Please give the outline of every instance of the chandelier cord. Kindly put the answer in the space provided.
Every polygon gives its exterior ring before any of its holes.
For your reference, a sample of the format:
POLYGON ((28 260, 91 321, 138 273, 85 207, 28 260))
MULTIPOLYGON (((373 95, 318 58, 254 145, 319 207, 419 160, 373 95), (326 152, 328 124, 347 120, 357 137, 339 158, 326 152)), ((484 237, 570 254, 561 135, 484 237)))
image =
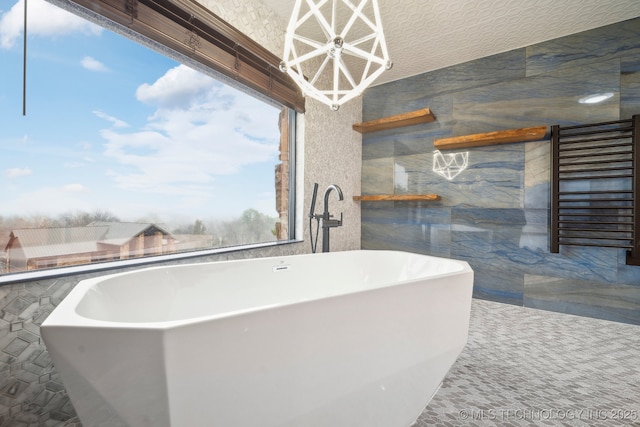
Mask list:
POLYGON ((22 93, 23 102, 22 115, 26 117, 26 94, 27 84, 26 80, 27 76, 27 0, 24 0, 24 29, 23 52, 23 95, 22 93))

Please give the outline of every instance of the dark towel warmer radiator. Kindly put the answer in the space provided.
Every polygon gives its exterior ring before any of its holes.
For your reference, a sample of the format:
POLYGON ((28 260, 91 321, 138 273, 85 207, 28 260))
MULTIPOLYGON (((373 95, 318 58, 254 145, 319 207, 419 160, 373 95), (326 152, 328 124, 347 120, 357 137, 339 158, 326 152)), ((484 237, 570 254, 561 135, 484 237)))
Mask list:
POLYGON ((640 166, 640 115, 636 115, 631 119, 576 126, 563 127, 556 125, 551 127, 551 232, 550 251, 558 254, 560 245, 607 247, 627 249, 626 264, 640 266, 640 174, 637 170, 640 166))

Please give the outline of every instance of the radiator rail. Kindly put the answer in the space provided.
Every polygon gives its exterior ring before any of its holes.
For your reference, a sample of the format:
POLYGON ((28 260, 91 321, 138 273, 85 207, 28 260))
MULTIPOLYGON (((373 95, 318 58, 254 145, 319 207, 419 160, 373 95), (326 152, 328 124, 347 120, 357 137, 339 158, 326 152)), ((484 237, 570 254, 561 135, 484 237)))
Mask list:
POLYGON ((562 246, 577 246, 618 248, 627 249, 626 264, 640 266, 640 175, 638 171, 640 164, 639 142, 640 136, 640 115, 634 115, 631 119, 573 126, 562 126, 556 125, 551 127, 551 232, 550 251, 557 254, 562 246))

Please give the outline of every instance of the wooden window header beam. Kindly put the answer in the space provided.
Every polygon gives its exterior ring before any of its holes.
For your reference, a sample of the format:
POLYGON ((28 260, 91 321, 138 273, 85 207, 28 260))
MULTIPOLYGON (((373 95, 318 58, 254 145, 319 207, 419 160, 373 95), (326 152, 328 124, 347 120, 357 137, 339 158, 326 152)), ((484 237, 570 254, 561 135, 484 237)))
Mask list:
POLYGON ((192 0, 70 0, 70 1, 198 62, 280 103, 301 113, 305 112, 305 101, 299 88, 288 75, 278 70, 281 59, 227 23, 200 4, 192 0))

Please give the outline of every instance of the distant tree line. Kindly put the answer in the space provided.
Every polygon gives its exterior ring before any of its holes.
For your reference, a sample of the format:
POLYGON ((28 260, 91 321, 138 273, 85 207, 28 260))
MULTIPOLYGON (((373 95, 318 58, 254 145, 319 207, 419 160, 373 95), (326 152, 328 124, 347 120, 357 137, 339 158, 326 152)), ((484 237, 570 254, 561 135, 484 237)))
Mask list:
MULTIPOLYGON (((222 247, 239 245, 251 243, 275 241, 275 225, 279 218, 269 216, 254 209, 247 209, 237 218, 230 220, 207 220, 197 219, 191 224, 182 224, 171 226, 166 230, 178 235, 209 235, 214 247, 222 247)), ((82 211, 68 212, 55 217, 40 215, 35 215, 27 217, 17 216, 0 216, 0 251, 3 251, 7 244, 12 230, 24 228, 79 227, 85 226, 95 221, 112 222, 119 222, 120 220, 116 215, 104 210, 98 210, 91 213, 82 211)), ((147 222, 166 227, 166 225, 153 220, 142 219, 138 222, 147 222)))
POLYGON ((206 223, 200 219, 196 219, 193 224, 183 225, 177 227, 171 230, 175 234, 206 235, 211 235, 213 244, 216 247, 234 246, 250 243, 276 241, 275 226, 278 219, 260 212, 255 209, 247 209, 237 218, 230 220, 211 220, 206 223))

